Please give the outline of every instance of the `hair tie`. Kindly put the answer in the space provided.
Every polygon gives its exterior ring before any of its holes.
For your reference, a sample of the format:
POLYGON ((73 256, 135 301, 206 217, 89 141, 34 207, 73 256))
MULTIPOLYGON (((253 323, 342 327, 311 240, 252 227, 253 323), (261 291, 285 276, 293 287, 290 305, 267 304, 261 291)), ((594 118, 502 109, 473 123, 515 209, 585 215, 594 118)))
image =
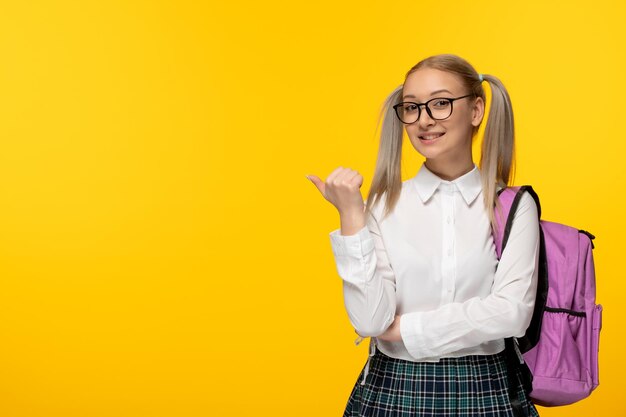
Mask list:
POLYGON ((479 79, 481 83, 483 80, 483 74, 479 74, 479 79))

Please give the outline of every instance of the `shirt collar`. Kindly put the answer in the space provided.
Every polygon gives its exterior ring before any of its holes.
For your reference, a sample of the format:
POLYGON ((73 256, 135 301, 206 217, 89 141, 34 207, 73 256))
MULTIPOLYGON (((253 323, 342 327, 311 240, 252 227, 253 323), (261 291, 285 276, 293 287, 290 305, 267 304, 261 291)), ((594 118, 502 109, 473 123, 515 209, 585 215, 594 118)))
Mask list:
POLYGON ((458 191, 462 194, 464 200, 469 205, 474 201, 482 189, 482 185, 481 181, 480 172, 475 164, 473 169, 467 173, 459 177, 452 181, 443 180, 427 168, 424 162, 413 180, 418 193, 423 202, 426 203, 438 188, 443 188, 458 191))

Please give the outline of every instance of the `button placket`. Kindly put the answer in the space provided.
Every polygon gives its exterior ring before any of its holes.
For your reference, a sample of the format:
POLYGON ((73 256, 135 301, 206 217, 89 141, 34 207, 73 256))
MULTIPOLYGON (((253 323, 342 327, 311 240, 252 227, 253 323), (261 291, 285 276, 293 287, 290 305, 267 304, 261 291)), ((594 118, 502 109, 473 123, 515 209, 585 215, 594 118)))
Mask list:
POLYGON ((457 199, 461 195, 458 191, 452 195, 450 208, 449 209, 449 219, 450 227, 449 227, 451 239, 452 244, 451 244, 450 267, 450 276, 448 277, 447 288, 447 292, 449 296, 449 300, 452 301, 454 296, 456 275, 456 255, 455 257, 456 238, 454 224, 454 214, 455 206, 457 199))
POLYGON ((442 293, 445 300, 450 301, 450 295, 452 292, 452 282, 454 278, 454 239, 453 214, 454 191, 452 187, 445 190, 442 194, 442 227, 443 231, 442 242, 442 262, 441 266, 442 276, 442 293))

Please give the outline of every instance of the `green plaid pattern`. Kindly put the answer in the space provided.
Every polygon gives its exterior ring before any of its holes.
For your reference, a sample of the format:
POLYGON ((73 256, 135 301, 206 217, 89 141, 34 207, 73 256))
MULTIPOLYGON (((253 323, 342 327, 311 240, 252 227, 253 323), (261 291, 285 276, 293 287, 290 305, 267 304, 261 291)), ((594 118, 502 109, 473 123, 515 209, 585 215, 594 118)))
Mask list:
MULTIPOLYGON (((457 358, 443 358, 438 363, 426 362, 415 362, 389 357, 376 348, 376 352, 371 358, 365 384, 361 384, 365 368, 361 372, 349 398, 343 417, 422 417, 433 416, 478 417, 514 417, 509 398, 506 359, 504 352, 493 355, 473 355, 457 358)), ((535 406, 530 402, 521 385, 518 371, 518 390, 525 416, 539 416, 535 406)))

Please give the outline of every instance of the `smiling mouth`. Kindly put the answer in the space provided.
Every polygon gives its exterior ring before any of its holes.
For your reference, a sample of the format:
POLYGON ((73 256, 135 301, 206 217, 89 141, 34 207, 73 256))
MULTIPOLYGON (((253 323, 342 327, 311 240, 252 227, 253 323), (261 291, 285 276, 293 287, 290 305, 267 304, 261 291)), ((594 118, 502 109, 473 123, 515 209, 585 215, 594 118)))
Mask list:
POLYGON ((435 134, 430 134, 422 135, 418 136, 419 139, 426 140, 431 140, 435 139, 444 135, 444 133, 433 133, 435 134))

